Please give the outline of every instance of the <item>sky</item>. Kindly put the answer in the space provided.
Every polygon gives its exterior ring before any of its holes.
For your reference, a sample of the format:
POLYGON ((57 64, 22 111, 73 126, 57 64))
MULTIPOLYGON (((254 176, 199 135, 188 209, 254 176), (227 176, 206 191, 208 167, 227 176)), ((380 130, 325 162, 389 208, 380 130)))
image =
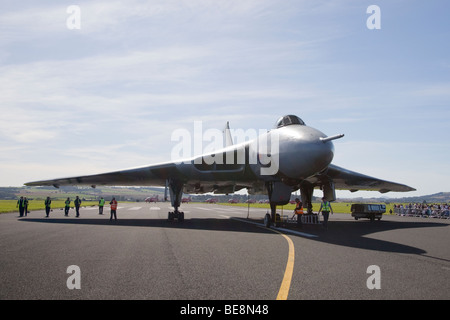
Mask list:
MULTIPOLYGON (((412 0, 333 0, 212 0, 44 1, 4 1, 0 5, 0 186, 19 186, 31 181, 104 172, 168 161, 176 143, 170 139, 176 129, 193 130, 195 121, 201 121, 204 129, 213 128, 222 129, 228 120, 233 129, 270 129, 281 115, 296 114, 307 124, 329 135, 344 133, 345 137, 334 142, 335 149, 334 164, 361 173, 415 187, 417 191, 405 193, 387 193, 387 197, 416 196, 450 191, 450 154, 449 131, 450 109, 450 2, 443 0, 418 1, 412 0), (370 5, 378 5, 379 13, 367 10, 370 5), (376 21, 380 28, 372 28, 376 21)), ((379 192, 360 192, 338 191, 338 197, 380 196, 379 192)))

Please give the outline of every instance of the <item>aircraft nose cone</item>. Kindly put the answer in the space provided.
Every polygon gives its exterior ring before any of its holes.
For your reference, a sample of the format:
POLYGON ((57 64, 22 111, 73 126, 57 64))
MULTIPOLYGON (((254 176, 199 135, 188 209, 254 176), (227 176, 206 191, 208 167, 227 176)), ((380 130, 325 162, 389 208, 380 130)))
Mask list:
POLYGON ((285 136, 280 145, 280 172, 289 178, 298 179, 305 179, 325 169, 332 161, 334 154, 334 144, 330 141, 323 142, 320 138, 326 137, 325 134, 313 128, 304 126, 299 126, 296 128, 286 128, 286 132, 279 133, 285 136))
POLYGON ((331 141, 327 142, 323 142, 319 140, 320 142, 317 143, 317 149, 315 157, 315 159, 313 159, 314 165, 314 169, 315 173, 319 172, 326 168, 331 162, 334 156, 334 146, 332 142, 331 141))

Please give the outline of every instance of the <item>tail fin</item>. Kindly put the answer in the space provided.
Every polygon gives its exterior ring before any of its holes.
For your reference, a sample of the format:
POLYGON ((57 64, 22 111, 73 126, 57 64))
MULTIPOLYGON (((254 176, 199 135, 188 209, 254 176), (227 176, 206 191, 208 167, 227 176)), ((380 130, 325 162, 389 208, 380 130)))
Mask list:
POLYGON ((226 126, 224 130, 224 143, 225 147, 228 147, 233 145, 233 142, 230 130, 229 123, 227 120, 226 126))

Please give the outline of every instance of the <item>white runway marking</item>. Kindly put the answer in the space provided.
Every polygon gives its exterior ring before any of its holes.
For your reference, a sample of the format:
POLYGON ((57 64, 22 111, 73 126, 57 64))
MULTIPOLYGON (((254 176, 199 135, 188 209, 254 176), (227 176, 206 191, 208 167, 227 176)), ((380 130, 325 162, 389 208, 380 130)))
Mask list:
MULTIPOLYGON (((271 226, 271 230, 272 229, 284 232, 312 238, 315 238, 319 236, 307 233, 289 229, 284 228, 276 227, 271 226)), ((258 226, 265 227, 263 223, 259 223, 257 222, 239 218, 231 217, 223 215, 219 215, 222 217, 247 223, 253 224, 258 226)))

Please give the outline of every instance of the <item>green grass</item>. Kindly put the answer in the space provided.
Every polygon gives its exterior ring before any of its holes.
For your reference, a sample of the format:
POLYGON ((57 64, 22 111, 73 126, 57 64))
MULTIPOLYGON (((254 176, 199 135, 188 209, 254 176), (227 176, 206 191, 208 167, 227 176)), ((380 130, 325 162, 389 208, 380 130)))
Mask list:
MULTIPOLYGON (((0 213, 19 212, 17 205, 17 200, 0 200, 0 213)), ((45 208, 44 200, 29 200, 29 204, 28 209, 29 211, 40 210, 44 210, 45 208)), ((52 209, 65 208, 65 200, 52 200, 51 207, 52 209)), ((83 201, 81 206, 89 206, 98 205, 98 201, 83 201)), ((71 205, 73 209, 74 205, 72 200, 71 205)))

